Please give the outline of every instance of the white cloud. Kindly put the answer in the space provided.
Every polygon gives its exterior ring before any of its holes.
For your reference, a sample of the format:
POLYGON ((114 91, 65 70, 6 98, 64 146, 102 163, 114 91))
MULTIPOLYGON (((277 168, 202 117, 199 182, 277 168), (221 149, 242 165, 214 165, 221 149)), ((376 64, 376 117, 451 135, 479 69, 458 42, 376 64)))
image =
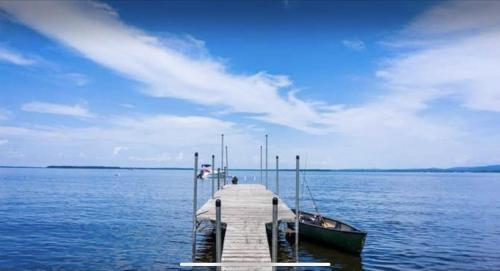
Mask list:
POLYGON ((0 47, 0 61, 2 61, 17 65, 25 66, 34 64, 37 62, 34 60, 26 57, 18 53, 12 51, 5 48, 0 47))
MULTIPOLYGON (((165 166, 162 162, 168 162, 172 165, 186 165, 185 153, 200 152, 200 158, 208 161, 211 154, 218 154, 220 133, 224 132, 228 135, 226 139, 227 145, 235 146, 235 152, 242 154, 253 148, 256 144, 252 137, 239 129, 235 123, 223 121, 207 117, 193 116, 155 115, 127 117, 113 116, 106 118, 102 126, 92 125, 82 128, 58 126, 0 126, 0 137, 18 143, 29 158, 31 164, 43 152, 43 157, 39 158, 42 165, 48 163, 55 164, 64 162, 71 158, 73 163, 92 161, 97 164, 109 164, 153 166, 165 166), (58 151, 64 154, 65 160, 55 155, 58 151), (79 154, 85 150, 85 161, 79 154), (127 149, 127 156, 123 155, 125 149, 127 149), (110 146, 115 146, 111 153, 110 146)), ((0 151, 0 161, 3 155, 0 151)))
MULTIPOLYGON (((436 165, 446 166, 480 161, 484 163, 484 157, 494 157, 498 155, 498 150, 491 142, 499 139, 498 128, 477 125, 473 119, 461 118, 476 111, 500 112, 500 78, 497 67, 500 62, 500 28, 498 16, 489 16, 493 14, 500 14, 500 5, 482 2, 447 2, 433 8, 419 17, 396 39, 396 43, 405 50, 383 63, 377 74, 386 91, 370 102, 356 106, 344 107, 331 114, 328 120, 332 129, 339 132, 342 136, 337 142, 341 147, 338 151, 346 163, 354 156, 350 153, 358 153, 352 161, 367 164, 376 157, 383 163, 397 165, 399 160, 415 166, 436 165), (445 103, 449 107, 458 109, 461 115, 454 117, 452 112, 443 111, 436 103, 445 103), (360 153, 364 150, 368 159, 363 162, 360 153), (486 134, 483 130, 494 129, 486 134), (475 16, 483 13, 484 17, 475 16)), ((489 160, 499 162, 496 158, 489 160)))
POLYGON ((31 112, 44 113, 64 115, 89 118, 94 116, 89 112, 87 108, 81 105, 71 105, 57 104, 41 102, 31 102, 22 105, 21 109, 24 111, 31 112))
POLYGON ((432 8, 414 20, 405 31, 411 35, 415 34, 428 36, 431 35, 457 33, 462 35, 466 31, 483 31, 488 30, 493 27, 494 28, 500 26, 500 16, 498 16, 500 8, 500 2, 496 1, 448 1, 440 4, 432 8))
POLYGON ((86 75, 79 73, 68 73, 63 76, 78 86, 83 86, 87 85, 90 81, 88 77, 86 75))
POLYGON ((416 19, 404 33, 403 40, 408 36, 417 38, 423 45, 416 49, 394 58, 382 69, 378 72, 378 76, 387 82, 391 88, 401 89, 410 95, 414 92, 421 92, 434 93, 429 95, 427 102, 444 97, 457 99, 464 106, 470 109, 496 112, 500 112, 500 78, 498 71, 498 63, 500 63, 500 19, 500 2, 491 1, 485 2, 470 1, 448 2, 437 6, 416 19), (448 34, 454 34, 446 39, 442 38, 448 34))
POLYGON ((9 141, 5 139, 0 139, 0 146, 7 144, 9 141))
MULTIPOLYGON (((419 17, 393 41, 404 51, 393 51, 397 54, 381 65, 377 75, 382 88, 379 96, 361 104, 340 106, 302 101, 291 92, 282 97, 279 92, 292 87, 289 77, 259 73, 252 75, 233 74, 219 61, 203 53, 192 52, 205 49, 199 41, 187 49, 180 43, 154 37, 124 24, 112 9, 97 10, 88 2, 67 2, 45 3, 38 8, 36 2, 0 2, 0 6, 27 25, 63 43, 98 63, 144 84, 148 95, 180 98, 205 105, 225 105, 228 112, 246 112, 255 118, 296 128, 307 132, 326 135, 310 136, 297 139, 293 134, 282 143, 272 143, 282 157, 292 157, 296 153, 309 153, 309 165, 336 167, 390 167, 447 166, 476 163, 492 163, 499 156, 497 144, 500 138, 498 129, 485 134, 485 125, 478 128, 474 122, 446 112, 436 112, 434 103, 445 102, 453 106, 462 105, 460 113, 466 114, 475 110, 499 112, 499 95, 496 63, 500 63, 498 27, 494 15, 476 19, 479 9, 488 9, 485 14, 500 13, 493 4, 468 7, 464 4, 448 3, 441 4, 419 17), (437 25, 441 17, 449 18, 438 31, 432 32, 430 27, 437 25), (48 16, 53 12, 72 16, 48 16), (447 15, 446 10, 461 16, 447 15)), ((43 140, 64 146, 75 144, 89 152, 88 157, 99 159, 112 155, 109 150, 114 146, 129 146, 127 158, 123 155, 108 159, 126 159, 133 162, 155 163, 174 162, 178 153, 201 150, 205 153, 218 153, 217 139, 221 131, 230 132, 237 153, 231 157, 253 157, 260 142, 256 142, 247 129, 242 132, 237 124, 211 118, 158 115, 154 116, 112 117, 106 125, 83 128, 41 127, 0 127, 0 137, 12 140, 43 140)), ((255 165, 244 161, 236 161, 244 166, 255 165)))
POLYGON ((120 106, 126 108, 131 109, 135 108, 135 106, 131 104, 123 103, 124 104, 120 104, 120 106))
POLYGON ((127 147, 121 146, 117 146, 115 147, 114 147, 113 151, 113 155, 117 155, 121 153, 123 151, 127 151, 128 149, 127 147))
MULTIPOLYGON (((138 29, 124 24, 109 6, 90 2, 50 1, 2 1, 0 6, 22 23, 72 48, 86 57, 123 75, 143 83, 147 94, 159 97, 174 97, 205 105, 223 105, 234 112, 250 113, 255 118, 310 132, 321 132, 315 126, 315 120, 321 120, 324 111, 290 93, 283 98, 278 90, 291 87, 293 82, 285 75, 272 75, 262 71, 252 75, 231 74, 222 62, 205 54, 188 54, 183 50, 179 50, 179 43, 149 35, 138 29)), ((199 48, 204 45, 196 40, 192 47, 199 48)))
POLYGON ((128 159, 132 161, 145 162, 151 163, 149 162, 164 163, 169 162, 172 160, 170 155, 167 153, 161 153, 161 154, 150 156, 129 156, 128 159))
MULTIPOLYGON (((491 14, 500 14, 500 5, 481 2, 447 2, 433 8, 416 19, 395 41, 403 50, 383 63, 377 73, 382 89, 379 96, 363 104, 339 107, 324 115, 320 122, 324 129, 336 135, 323 141, 325 147, 334 140, 334 157, 323 156, 328 164, 343 167, 357 165, 380 167, 447 166, 480 163, 498 163, 499 159, 486 157, 497 157, 500 151, 493 142, 500 140, 500 129, 493 120, 498 120, 500 109, 500 78, 497 67, 500 62, 500 18, 491 14), (492 122, 476 124, 476 110, 493 112, 492 122), (454 116, 453 111, 448 112, 440 107, 440 102, 461 115, 454 116), (440 19, 453 17, 457 18, 446 22, 448 25, 444 26, 440 23, 440 19), (442 28, 434 33, 429 29, 437 24, 442 28), (484 12, 485 16, 479 20, 477 15, 484 12)), ((316 144, 308 144, 309 149, 317 148, 322 140, 316 139, 316 144)))
POLYGON ((349 49, 356 51, 360 51, 365 49, 365 43, 362 41, 358 39, 354 39, 350 40, 342 40, 342 44, 349 49))
POLYGON ((9 118, 10 113, 9 111, 2 108, 0 108, 0 120, 5 120, 9 118))

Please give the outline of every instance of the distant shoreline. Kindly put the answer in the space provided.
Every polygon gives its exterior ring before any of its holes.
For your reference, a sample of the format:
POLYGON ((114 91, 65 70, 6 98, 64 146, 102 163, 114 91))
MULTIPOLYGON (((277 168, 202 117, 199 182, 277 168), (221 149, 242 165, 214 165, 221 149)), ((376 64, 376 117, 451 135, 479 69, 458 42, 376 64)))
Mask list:
MULTIPOLYGON (((301 169, 301 171, 316 172, 378 172, 413 173, 421 172, 422 173, 500 173, 500 165, 492 165, 488 166, 466 167, 440 168, 427 168, 405 169, 301 169)), ((108 166, 78 166, 56 165, 51 165, 46 167, 20 166, 0 166, 0 168, 37 168, 60 169, 93 169, 116 170, 193 170, 193 168, 179 167, 130 167, 108 166)), ((260 169, 230 169, 230 171, 260 171, 260 169)), ((296 169, 280 169, 280 171, 293 171, 296 169)), ((270 171, 274 171, 274 169, 269 169, 270 171)))

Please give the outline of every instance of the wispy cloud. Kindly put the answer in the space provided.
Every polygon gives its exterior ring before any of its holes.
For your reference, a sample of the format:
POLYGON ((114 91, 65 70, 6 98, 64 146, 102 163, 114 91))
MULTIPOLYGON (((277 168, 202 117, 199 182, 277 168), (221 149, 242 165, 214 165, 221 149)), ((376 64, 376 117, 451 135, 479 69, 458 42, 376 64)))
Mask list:
POLYGON ((123 103, 121 104, 120 105, 120 106, 126 108, 131 109, 135 108, 135 106, 131 104, 123 103))
MULTIPOLYGON (((0 137, 17 142, 23 142, 21 150, 30 156, 34 151, 44 153, 43 159, 39 160, 41 164, 52 163, 61 163, 71 158, 74 164, 81 160, 81 150, 85 150, 86 159, 93 158, 93 163, 130 165, 159 166, 164 162, 177 163, 184 161, 184 152, 191 152, 200 151, 200 157, 208 161, 210 155, 218 153, 219 149, 218 141, 221 131, 231 135, 227 140, 229 145, 242 146, 234 149, 234 153, 241 151, 245 152, 256 145, 251 136, 240 130, 235 123, 202 116, 148 115, 130 117, 116 116, 109 116, 104 123, 79 128, 75 127, 30 125, 25 127, 19 126, 0 126, 0 137), (63 160, 55 154, 60 151, 66 156, 63 160), (123 155, 126 149, 128 155, 123 155)), ((0 161, 4 155, 0 151, 0 161)), ((35 155, 31 157, 39 157, 35 155)))
POLYGON ((5 120, 9 118, 10 113, 11 112, 5 109, 1 108, 0 108, 0 120, 5 120))
POLYGON ((7 144, 9 141, 5 139, 0 139, 0 146, 7 144))
POLYGON ((86 75, 79 73, 66 73, 68 74, 64 74, 63 77, 72 82, 78 86, 83 86, 87 85, 90 81, 88 77, 86 75))
MULTIPOLYGON (((202 42, 187 39, 185 44, 150 35, 121 21, 116 12, 106 5, 95 6, 95 2, 13 2, 0 2, 0 6, 28 26, 72 48, 83 56, 110 69, 144 84, 146 94, 161 97, 174 97, 205 105, 224 105, 218 111, 248 113, 247 116, 292 127, 307 132, 327 135, 315 136, 299 142, 286 141, 290 145, 281 147, 282 152, 299 151, 313 153, 328 165, 336 167, 363 166, 372 167, 443 166, 486 161, 484 157, 498 157, 497 144, 500 138, 498 129, 485 136, 479 132, 473 121, 435 111, 435 103, 444 102, 451 107, 460 107, 461 113, 479 110, 498 114, 500 106, 498 86, 497 65, 500 61, 500 33, 496 16, 500 11, 496 2, 447 2, 438 5, 409 23, 393 40, 397 47, 391 49, 391 57, 381 64, 377 72, 377 96, 358 104, 339 106, 306 101, 294 95, 292 80, 285 75, 272 75, 265 72, 254 74, 235 74, 222 62, 208 54, 202 42), (438 24, 439 30, 430 29, 438 24), (74 31, 85 28, 88 32, 74 31)), ((167 158, 173 161, 178 152, 209 148, 208 152, 218 152, 212 144, 220 131, 234 131, 236 124, 211 118, 158 115, 157 116, 113 117, 108 125, 83 128, 39 127, 0 127, 0 136, 12 141, 21 138, 51 139, 62 147, 74 144, 89 151, 87 157, 109 157, 164 162, 167 158), (114 146, 128 146, 127 158, 123 155, 112 156, 114 146)), ((257 144, 246 131, 235 134, 238 148, 252 148, 257 144)), ((251 157, 257 150, 241 150, 242 157, 251 157)))
MULTIPOLYGON (((337 141, 342 144, 355 144, 371 154, 377 153, 382 160, 398 164, 393 158, 411 161, 418 165, 425 165, 425 160, 432 161, 435 165, 446 161, 447 165, 480 160, 495 153, 491 143, 493 139, 498 140, 500 136, 498 128, 478 127, 473 119, 462 118, 442 111, 436 104, 441 102, 465 115, 478 111, 500 112, 500 78, 497 74, 497 67, 500 62, 500 19, 492 14, 500 14, 500 2, 461 2, 446 2, 436 6, 415 19, 394 41, 404 50, 392 52, 396 55, 382 63, 381 67, 376 73, 385 90, 379 97, 367 103, 356 106, 345 107, 331 115, 332 127, 349 138, 337 141), (444 157, 439 153, 445 153, 450 157, 444 157), (489 130, 488 135, 484 134, 483 130, 489 130), (390 155, 386 157, 387 150, 390 150, 390 155)), ((359 152, 349 148, 339 152, 349 158, 349 152, 359 152)))
POLYGON ((128 149, 128 147, 121 146, 117 146, 113 148, 113 155, 117 155, 119 154, 123 151, 129 150, 128 149))
POLYGON ((346 40, 342 40, 342 44, 347 48, 356 51, 361 51, 365 49, 366 48, 364 42, 358 39, 344 39, 346 40))
POLYGON ((94 117, 88 110, 87 108, 81 105, 75 104, 77 105, 71 105, 57 104, 41 102, 31 102, 22 105, 21 108, 24 111, 30 112, 45 113, 53 114, 64 115, 87 118, 94 117))
POLYGON ((37 62, 35 60, 22 55, 22 54, 13 51, 6 48, 0 47, 0 61, 7 62, 12 64, 24 66, 31 65, 35 64, 37 62))
POLYGON ((411 35, 421 35, 430 36, 446 34, 472 34, 472 31, 485 31, 492 30, 500 25, 500 17, 497 15, 500 8, 500 2, 496 1, 481 1, 449 1, 438 5, 432 8, 414 20, 404 31, 411 35))
POLYGON ((383 69, 378 71, 378 76, 387 82, 391 88, 404 90, 409 96, 418 91, 426 97, 424 101, 428 103, 438 98, 448 97, 460 101, 463 106, 470 109, 500 112, 500 78, 497 71, 500 60, 500 29, 500 2, 490 1, 459 1, 443 3, 439 5, 420 16, 404 30, 401 39, 403 43, 409 40, 423 44, 416 49, 408 51, 390 60, 383 69))
MULTIPOLYGON (((231 73, 223 63, 205 53, 200 54, 179 50, 179 43, 147 34, 139 29, 127 25, 120 20, 116 12, 106 5, 93 2, 47 1, 2 1, 0 6, 19 21, 36 30, 76 50, 84 56, 125 76, 141 82, 146 86, 146 94, 159 97, 174 97, 205 105, 222 105, 234 112, 244 112, 257 119, 279 124, 310 132, 321 132, 314 123, 322 118, 325 109, 298 98, 291 92, 282 97, 279 90, 292 88, 292 81, 286 75, 274 75, 264 72, 248 75, 231 73), (80 29, 86 29, 83 33, 80 29)), ((204 45, 196 41, 192 48, 199 48, 204 45)))
POLYGON ((164 163, 171 162, 172 160, 172 158, 170 154, 163 152, 164 153, 157 154, 150 156, 137 156, 133 155, 128 157, 129 160, 136 162, 156 163, 164 163))

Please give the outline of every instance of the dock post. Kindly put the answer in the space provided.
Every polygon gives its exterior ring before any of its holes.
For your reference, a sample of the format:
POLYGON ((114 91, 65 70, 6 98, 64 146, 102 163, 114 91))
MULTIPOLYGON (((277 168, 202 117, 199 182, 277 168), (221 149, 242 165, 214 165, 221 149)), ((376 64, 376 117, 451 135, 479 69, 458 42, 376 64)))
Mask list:
POLYGON ((262 154, 263 156, 262 151, 262 144, 260 147, 260 182, 262 185, 263 181, 263 173, 262 169, 263 171, 262 165, 263 159, 262 154))
POLYGON ((226 144, 225 149, 225 154, 226 156, 225 155, 226 162, 225 160, 226 164, 226 175, 228 175, 228 147, 226 144))
POLYGON ((217 191, 220 190, 220 176, 221 178, 220 174, 221 176, 220 170, 221 172, 221 168, 218 168, 217 171, 217 191))
POLYGON ((223 177, 224 175, 223 181, 224 187, 226 185, 227 179, 227 167, 225 167, 224 169, 224 173, 223 177))
POLYGON ((215 157, 216 156, 212 155, 212 159, 211 172, 211 183, 212 187, 211 192, 211 196, 213 199, 214 195, 214 180, 215 178, 214 173, 215 161, 215 157))
POLYGON ((296 261, 299 262, 298 248, 299 244, 299 219, 300 215, 299 196, 299 191, 300 183, 299 185, 300 180, 299 173, 299 164, 300 158, 298 154, 296 157, 296 189, 295 210, 295 215, 296 213, 295 220, 295 251, 296 261))
POLYGON ((279 156, 276 156, 276 194, 279 198, 279 156))
MULTIPOLYGON (((278 236, 278 198, 273 196, 272 205, 273 203, 272 216, 272 262, 275 263, 277 262, 278 236)), ((273 270, 277 269, 274 266, 273 270)))
POLYGON ((221 167, 219 168, 223 169, 224 167, 224 134, 221 134, 221 167))
POLYGON ((193 215, 192 236, 192 259, 193 263, 195 261, 196 247, 196 229, 197 219, 196 215, 197 209, 197 181, 198 161, 198 154, 197 151, 194 155, 194 165, 193 190, 193 215))
POLYGON ((216 262, 221 262, 222 250, 222 245, 221 226, 221 200, 217 199, 215 203, 216 205, 216 262))
POLYGON ((266 189, 268 189, 268 136, 266 133, 265 138, 265 171, 266 189))

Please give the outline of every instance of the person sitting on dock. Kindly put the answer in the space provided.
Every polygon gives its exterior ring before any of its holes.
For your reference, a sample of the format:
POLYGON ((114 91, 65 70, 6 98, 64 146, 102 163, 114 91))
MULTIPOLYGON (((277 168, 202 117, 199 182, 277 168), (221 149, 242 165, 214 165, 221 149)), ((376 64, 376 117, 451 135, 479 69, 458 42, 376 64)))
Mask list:
POLYGON ((232 180, 232 184, 237 184, 238 182, 238 178, 235 176, 233 176, 231 182, 232 180))

